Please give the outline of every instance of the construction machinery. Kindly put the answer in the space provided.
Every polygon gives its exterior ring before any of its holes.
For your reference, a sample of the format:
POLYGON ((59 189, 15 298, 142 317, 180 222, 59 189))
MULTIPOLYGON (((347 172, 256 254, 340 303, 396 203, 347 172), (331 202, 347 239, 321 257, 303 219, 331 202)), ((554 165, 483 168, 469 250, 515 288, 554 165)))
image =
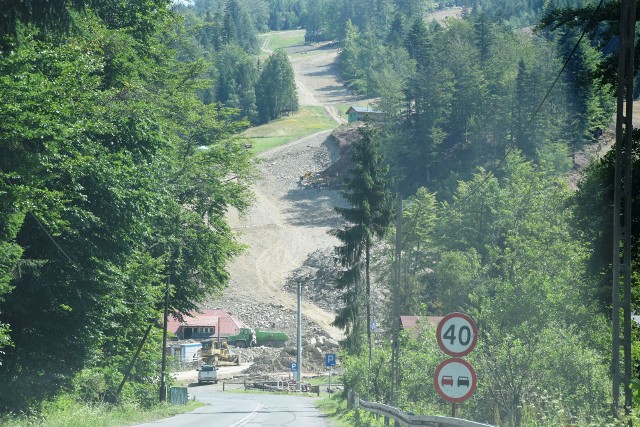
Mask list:
POLYGON ((233 353, 229 350, 226 342, 220 342, 214 338, 201 341, 202 347, 200 351, 202 362, 208 365, 214 365, 218 366, 222 364, 231 364, 240 365, 240 359, 239 355, 233 353))
POLYGON ((288 335, 286 333, 278 331, 268 331, 249 328, 241 328, 238 334, 230 335, 227 339, 229 343, 239 348, 258 346, 283 347, 289 339, 288 335))

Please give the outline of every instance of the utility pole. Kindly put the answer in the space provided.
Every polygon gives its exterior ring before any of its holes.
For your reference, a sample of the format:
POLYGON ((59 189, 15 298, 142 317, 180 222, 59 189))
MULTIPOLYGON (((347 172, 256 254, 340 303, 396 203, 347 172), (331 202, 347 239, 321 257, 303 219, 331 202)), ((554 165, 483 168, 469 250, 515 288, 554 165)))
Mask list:
POLYGON ((166 349, 167 337, 168 315, 168 307, 170 288, 170 276, 168 276, 167 279, 165 292, 164 311, 163 333, 162 356, 161 378, 160 395, 160 401, 166 401, 167 396, 166 381, 166 349))
MULTIPOLYGON (((395 262, 395 275, 392 296, 392 349, 391 372, 391 406, 397 407, 397 397, 399 388, 400 380, 399 358, 400 354, 400 313, 401 269, 402 231, 402 224, 403 202, 399 192, 397 196, 396 221, 395 262)), ((401 424, 396 419, 395 424, 396 427, 401 424)))
POLYGON ((301 393, 301 370, 302 348, 302 340, 301 336, 302 318, 301 314, 302 302, 302 283, 300 282, 298 283, 297 306, 298 309, 297 314, 297 360, 296 358, 297 365, 296 386, 296 390, 301 393))
POLYGON ((395 257, 395 281, 393 290, 392 309, 392 314, 393 318, 392 325, 392 358, 391 367, 392 371, 391 388, 391 406, 397 407, 397 396, 399 385, 399 361, 400 321, 400 312, 399 312, 401 269, 402 217, 403 204, 401 195, 397 194, 397 199, 395 257))
POLYGON ((631 360, 631 249, 632 167, 632 131, 634 51, 636 11, 636 0, 622 0, 620 24, 620 40, 618 74, 615 167, 613 224, 612 283, 612 342, 613 412, 616 417, 618 412, 621 380, 623 382, 625 398, 625 413, 630 415, 632 404, 632 393, 630 387, 632 369, 631 360), (623 318, 624 376, 620 372, 620 329, 621 287, 623 291, 622 310, 623 318))

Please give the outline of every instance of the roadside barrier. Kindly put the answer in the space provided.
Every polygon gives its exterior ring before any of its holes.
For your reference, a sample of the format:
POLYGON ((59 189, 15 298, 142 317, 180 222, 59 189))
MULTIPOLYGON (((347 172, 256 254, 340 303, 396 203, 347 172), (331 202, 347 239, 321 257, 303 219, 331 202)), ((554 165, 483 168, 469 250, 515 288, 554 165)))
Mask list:
POLYGON ((384 404, 370 402, 360 399, 358 394, 349 389, 347 396, 347 401, 348 407, 358 410, 362 409, 385 417, 385 425, 388 425, 388 420, 396 420, 396 425, 407 426, 451 427, 493 427, 491 425, 457 418, 440 416, 424 415, 417 415, 399 410, 400 409, 384 404))
MULTIPOLYGON (((255 389, 267 391, 282 392, 297 392, 296 381, 292 379, 268 380, 244 379, 240 381, 222 381, 222 390, 224 391, 241 389, 246 390, 255 389)), ((301 383, 301 392, 315 394, 320 397, 321 392, 334 393, 342 388, 342 384, 332 384, 330 389, 327 384, 313 385, 306 383, 301 383)))

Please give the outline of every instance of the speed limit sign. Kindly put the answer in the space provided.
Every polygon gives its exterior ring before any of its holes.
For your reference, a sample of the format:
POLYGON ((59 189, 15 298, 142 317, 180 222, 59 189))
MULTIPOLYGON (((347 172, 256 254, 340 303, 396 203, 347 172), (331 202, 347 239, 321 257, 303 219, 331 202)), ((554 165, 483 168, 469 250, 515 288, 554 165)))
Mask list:
POLYGON ((462 313, 455 312, 447 315, 439 322, 437 329, 437 341, 443 351, 447 354, 456 357, 461 357, 471 353, 477 342, 477 329, 475 324, 470 317, 462 313))

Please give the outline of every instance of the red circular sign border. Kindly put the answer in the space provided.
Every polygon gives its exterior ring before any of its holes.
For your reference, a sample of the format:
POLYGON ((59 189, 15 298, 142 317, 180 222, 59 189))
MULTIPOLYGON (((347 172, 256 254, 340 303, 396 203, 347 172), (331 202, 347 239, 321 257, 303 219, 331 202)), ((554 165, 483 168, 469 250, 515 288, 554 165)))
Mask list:
POLYGON ((434 376, 434 385, 436 390, 441 397, 446 400, 453 403, 460 403, 468 399, 472 395, 476 388, 477 382, 477 376, 475 371, 471 365, 467 361, 463 359, 454 357, 446 360, 440 363, 436 369, 434 376), (453 398, 448 396, 443 392, 438 383, 438 377, 442 369, 448 364, 455 362, 465 365, 471 373, 472 377, 472 386, 470 390, 464 396, 457 398, 453 398))
POLYGON ((438 323, 437 330, 437 340, 440 347, 445 354, 455 357, 460 357, 465 356, 471 352, 475 347, 477 343, 477 328, 474 321, 467 315, 463 313, 458 312, 454 312, 447 315, 438 323), (442 341, 441 335, 442 329, 445 323, 452 318, 463 318, 471 325, 473 337, 472 338, 472 344, 465 351, 461 352, 454 352, 447 349, 442 341))

